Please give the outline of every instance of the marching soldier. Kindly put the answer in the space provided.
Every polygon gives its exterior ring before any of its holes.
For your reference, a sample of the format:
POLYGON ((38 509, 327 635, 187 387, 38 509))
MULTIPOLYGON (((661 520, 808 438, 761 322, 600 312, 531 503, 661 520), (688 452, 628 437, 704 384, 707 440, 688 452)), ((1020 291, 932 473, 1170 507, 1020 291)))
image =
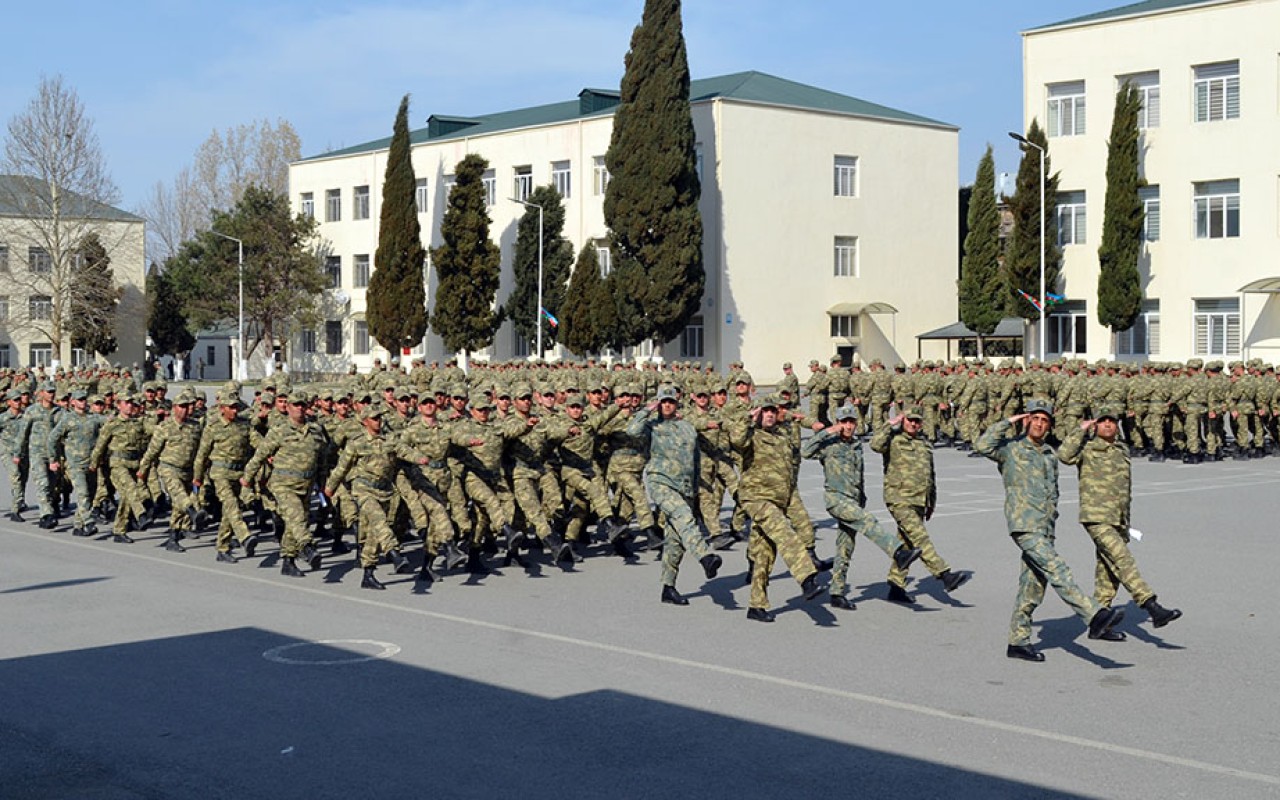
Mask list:
POLYGON ((83 390, 76 390, 71 393, 71 412, 62 414, 50 435, 48 459, 52 469, 57 470, 60 462, 64 467, 64 477, 70 481, 75 495, 76 505, 72 534, 78 536, 94 536, 98 531, 89 514, 94 494, 93 473, 89 470, 90 458, 99 433, 105 421, 101 416, 87 412, 88 394, 83 390))
POLYGON ((240 484, 244 468, 250 456, 255 435, 248 420, 239 413, 244 407, 237 390, 223 390, 217 397, 218 413, 209 417, 201 436, 193 467, 192 485, 199 487, 210 481, 222 510, 216 541, 217 561, 221 563, 236 563, 237 559, 231 552, 232 536, 243 547, 246 556, 252 558, 255 554, 258 541, 256 534, 252 534, 244 520, 242 498, 247 490, 240 484))
POLYGON ((171 416, 157 426, 139 465, 137 478, 144 483, 151 468, 158 465, 159 480, 170 499, 169 535, 164 548, 178 553, 186 550, 180 543, 185 532, 198 530, 201 514, 194 500, 193 483, 193 467, 202 432, 200 425, 191 415, 195 400, 194 391, 185 388, 175 399, 171 416))
POLYGON ((119 414, 103 424, 96 444, 90 456, 90 471, 97 471, 106 457, 111 482, 119 494, 119 504, 113 525, 113 540, 120 543, 134 543, 128 535, 128 524, 131 516, 136 522, 138 530, 145 530, 152 521, 151 513, 143 503, 145 488, 137 479, 137 471, 147 443, 147 435, 142 417, 141 399, 135 394, 126 394, 118 400, 119 414))

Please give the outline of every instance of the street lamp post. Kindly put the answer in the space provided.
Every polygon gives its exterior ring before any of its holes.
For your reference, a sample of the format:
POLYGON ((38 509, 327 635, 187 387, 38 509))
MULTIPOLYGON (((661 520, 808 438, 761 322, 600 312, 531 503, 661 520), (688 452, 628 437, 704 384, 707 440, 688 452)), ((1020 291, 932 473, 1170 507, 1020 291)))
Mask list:
POLYGON ((538 209, 538 223, 539 227, 538 248, 537 304, 535 317, 536 327, 536 353, 540 359, 543 354, 543 328, 542 323, 543 301, 543 218, 544 210, 542 205, 515 198, 509 198, 513 201, 527 207, 538 209))
POLYGON ((1046 290, 1045 281, 1046 259, 1046 233, 1045 184, 1046 180, 1045 171, 1045 163, 1046 153, 1045 148, 1029 140, 1023 135, 1013 132, 1008 132, 1009 136, 1020 143, 1023 149, 1027 147, 1033 148, 1039 152, 1040 167, 1039 172, 1040 194, 1040 278, 1039 301, 1040 306, 1039 337, 1039 353, 1042 363, 1046 357, 1045 349, 1046 345, 1046 290))
POLYGON ((237 380, 246 381, 248 377, 248 361, 245 354, 244 325, 244 267, 243 240, 210 229, 210 233, 221 238, 236 242, 238 246, 238 368, 237 380))

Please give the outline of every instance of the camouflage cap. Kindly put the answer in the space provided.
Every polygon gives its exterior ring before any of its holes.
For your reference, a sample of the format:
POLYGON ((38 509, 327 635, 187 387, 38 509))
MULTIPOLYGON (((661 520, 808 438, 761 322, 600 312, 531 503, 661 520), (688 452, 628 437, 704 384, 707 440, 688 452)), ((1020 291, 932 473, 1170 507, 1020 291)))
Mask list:
POLYGON ((816 368, 820 366, 820 362, 815 359, 809 361, 809 368, 816 368))
POLYGON ((856 420, 859 416, 856 407, 850 404, 844 404, 837 408, 834 415, 835 420, 838 422, 846 420, 856 420))
POLYGON ((735 384, 740 384, 754 385, 754 381, 750 373, 744 370, 740 370, 733 379, 735 384))
POLYGON ((189 388, 183 388, 173 401, 173 405, 190 405, 195 403, 197 398, 194 391, 189 388))
POLYGON ((792 363, 788 361, 783 363, 782 368, 785 370, 793 369, 793 367, 792 363))
POLYGON ((1197 358, 1188 359, 1185 363, 1186 367, 1192 369, 1199 369, 1203 367, 1204 363, 1202 359, 1197 358))
POLYGON ((1095 416, 1096 419, 1100 420, 1109 418, 1116 421, 1120 420, 1124 415, 1124 407, 1117 403, 1104 403, 1099 408, 1095 416))
POLYGON ((360 417, 361 421, 383 417, 387 412, 385 407, 378 405, 370 405, 361 411, 360 417))
POLYGON ((298 389, 293 391, 289 396, 291 403, 298 404, 308 404, 314 400, 314 395, 305 390, 298 389))
POLYGON ((903 415, 906 419, 923 420, 923 410, 921 406, 912 404, 906 407, 903 413, 903 415))
POLYGON ((228 390, 225 388, 217 394, 217 404, 220 406, 230 406, 243 407, 244 404, 240 397, 238 392, 228 390))
POLYGON ((70 397, 73 400, 88 400, 88 393, 82 389, 78 389, 71 392, 70 397))
POLYGON ((1026 402, 1026 414, 1043 413, 1050 417, 1051 421, 1054 417, 1054 406, 1052 402, 1043 399, 1033 398, 1026 402))
POLYGON ((579 393, 575 393, 570 395, 566 398, 565 405, 568 406, 578 406, 580 407, 585 406, 585 398, 579 393))
POLYGON ((533 393, 533 387, 527 382, 520 382, 512 385, 508 396, 516 398, 531 397, 533 393))
POLYGON ((468 404, 471 409, 493 409, 494 405, 491 399, 483 392, 476 391, 469 394, 468 399, 468 404))
POLYGON ((396 400, 405 399, 411 399, 417 395, 417 390, 407 385, 395 387, 395 392, 394 396, 396 400))
POLYGON ((659 401, 668 400, 677 401, 677 393, 674 386, 668 385, 662 385, 657 391, 656 398, 659 401))
POLYGON ((758 396, 754 399, 751 405, 751 409, 757 409, 776 408, 780 406, 780 400, 773 395, 768 394, 758 396))

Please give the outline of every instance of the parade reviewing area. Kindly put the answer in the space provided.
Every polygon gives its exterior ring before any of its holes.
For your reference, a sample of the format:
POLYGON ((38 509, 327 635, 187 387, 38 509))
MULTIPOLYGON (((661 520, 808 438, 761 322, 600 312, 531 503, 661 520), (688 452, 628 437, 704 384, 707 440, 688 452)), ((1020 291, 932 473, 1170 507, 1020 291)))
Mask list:
MULTIPOLYGON (((1145 577, 1186 616, 1158 632, 1122 591, 1124 642, 1091 641, 1071 610, 1050 593, 1036 618, 1033 639, 1048 658, 1042 665, 1007 659, 1004 652, 1019 564, 1002 515, 1003 491, 994 463, 946 449, 935 451, 939 505, 929 527, 935 544, 974 579, 950 595, 917 564, 912 570, 913 607, 885 601, 887 559, 864 539, 849 571, 853 612, 803 600, 778 563, 771 626, 747 621, 744 545, 725 551, 720 575, 705 584, 696 567, 680 579, 687 608, 658 603, 659 565, 650 551, 629 562, 610 556, 561 567, 542 557, 480 577, 457 572, 428 587, 411 575, 384 575, 387 592, 361 591, 352 558, 332 559, 302 580, 282 577, 273 541, 237 565, 216 564, 212 535, 186 541, 187 553, 166 552, 164 526, 136 534, 132 547, 33 526, 1 521, 0 724, 6 744, 0 779, 10 797, 177 798, 411 796, 629 797, 732 796, 844 792, 902 797, 1273 797, 1280 793, 1274 706, 1280 628, 1265 592, 1275 573, 1271 552, 1280 459, 1201 464, 1133 462, 1133 523, 1145 536, 1132 546, 1145 577)), ((1057 545, 1085 591, 1092 589, 1094 552, 1076 515, 1076 471, 1063 467, 1057 545)), ((818 553, 830 557, 835 533, 823 509, 821 468, 809 460, 801 465, 801 494, 818 528, 818 553)), ((881 499, 880 456, 867 452, 867 509, 892 526, 881 499)))

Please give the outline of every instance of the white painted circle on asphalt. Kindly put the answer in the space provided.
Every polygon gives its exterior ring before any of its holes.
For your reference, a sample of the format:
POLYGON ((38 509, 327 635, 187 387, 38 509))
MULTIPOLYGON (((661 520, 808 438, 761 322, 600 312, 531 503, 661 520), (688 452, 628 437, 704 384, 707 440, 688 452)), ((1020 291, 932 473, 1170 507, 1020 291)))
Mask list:
POLYGON ((293 643, 269 649, 262 654, 264 659, 277 663, 289 665, 323 666, 351 664, 389 658, 399 653, 401 649, 398 645, 374 640, 356 639, 335 639, 293 643), (369 653, 352 652, 349 657, 336 659, 328 658, 305 658, 303 648, 322 647, 335 648, 333 647, 359 646, 363 649, 370 648, 377 648, 377 652, 369 653))

